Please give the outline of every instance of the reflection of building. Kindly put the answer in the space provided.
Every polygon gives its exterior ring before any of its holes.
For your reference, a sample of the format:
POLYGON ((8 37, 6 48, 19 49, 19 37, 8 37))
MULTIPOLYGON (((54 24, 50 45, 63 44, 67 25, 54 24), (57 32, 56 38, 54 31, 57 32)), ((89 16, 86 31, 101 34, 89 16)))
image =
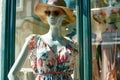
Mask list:
MULTIPOLYGON (((47 32, 48 28, 48 26, 40 22, 40 19, 35 16, 33 12, 34 6, 36 3, 40 1, 41 0, 36 0, 36 2, 32 0, 17 0, 16 15, 16 34, 15 41, 16 39, 15 44, 15 57, 16 59, 19 54, 25 41, 26 37, 30 35, 31 34, 42 34, 46 32, 47 32), (42 27, 43 26, 45 27, 42 27)), ((26 78, 28 79, 26 80, 32 80, 32 78, 31 74, 32 76, 32 73, 26 74, 26 75, 20 72, 18 73, 20 80, 24 80, 25 77, 24 76, 28 75, 29 77, 30 75, 31 77, 26 78)), ((23 66, 23 68, 29 68, 30 66, 29 59, 27 58, 23 66)))

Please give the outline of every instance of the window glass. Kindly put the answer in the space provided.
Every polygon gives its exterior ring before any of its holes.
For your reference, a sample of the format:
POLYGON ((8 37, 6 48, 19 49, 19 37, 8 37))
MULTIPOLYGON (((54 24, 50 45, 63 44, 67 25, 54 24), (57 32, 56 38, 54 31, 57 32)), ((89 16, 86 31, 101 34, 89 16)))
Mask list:
POLYGON ((92 67, 93 65, 92 74, 92 80, 119 80, 120 78, 120 43, 119 45, 120 37, 120 0, 91 0, 91 19, 92 41, 92 67))
MULTIPOLYGON (((23 48, 23 44, 24 44, 29 35, 34 34, 42 35, 43 34, 47 33, 49 29, 49 26, 42 22, 41 19, 38 18, 34 13, 34 9, 35 5, 39 2, 46 3, 47 0, 16 0, 16 5, 17 3, 16 7, 20 6, 21 5, 21 10, 18 9, 20 8, 16 8, 16 30, 15 45, 15 59, 17 59, 18 58, 22 48, 23 48), (22 4, 20 4, 21 2, 22 4)), ((29 56, 27 56, 27 57, 24 64, 23 65, 21 69, 17 74, 20 80, 26 79, 27 80, 34 80, 35 76, 32 72, 30 64, 29 56)), ((66 27, 62 27, 62 35, 66 36, 70 38, 77 44, 76 35, 76 23, 72 23, 74 24, 67 25, 66 27)), ((69 7, 73 13, 75 10, 75 0, 65 0, 67 5, 67 7, 69 7)), ((77 74, 76 77, 77 78, 79 76, 78 73, 79 72, 74 73, 77 74)), ((75 16, 76 14, 74 12, 74 15, 75 16)), ((76 65, 78 65, 77 63, 76 65)), ((77 69, 76 71, 78 71, 77 69)), ((72 76, 74 76, 73 74, 72 76)))
POLYGON ((20 0, 16 0, 16 6, 19 7, 20 5, 20 0))
MULTIPOLYGON (((0 60, 2 59, 2 53, 1 55, 2 51, 2 46, 1 48, 2 44, 2 27, 0 27, 0 53, 1 57, 0 55, 0 60)), ((0 3, 0 16, 1 14, 0 19, 0 26, 2 26, 2 14, 3 16, 2 12, 3 8, 2 10, 3 4, 2 6, 3 1, 1 0, 0 3)), ((0 80, 2 77, 2 62, 0 61, 0 72, 1 70, 0 75, 0 80)))

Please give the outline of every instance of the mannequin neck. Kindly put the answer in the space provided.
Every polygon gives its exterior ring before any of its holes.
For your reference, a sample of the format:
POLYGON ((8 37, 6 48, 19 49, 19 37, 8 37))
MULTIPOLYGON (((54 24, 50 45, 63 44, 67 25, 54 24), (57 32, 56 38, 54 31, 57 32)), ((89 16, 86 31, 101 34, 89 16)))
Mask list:
POLYGON ((50 38, 51 36, 51 39, 60 39, 62 37, 61 30, 61 26, 50 26, 50 28, 48 34, 50 38))

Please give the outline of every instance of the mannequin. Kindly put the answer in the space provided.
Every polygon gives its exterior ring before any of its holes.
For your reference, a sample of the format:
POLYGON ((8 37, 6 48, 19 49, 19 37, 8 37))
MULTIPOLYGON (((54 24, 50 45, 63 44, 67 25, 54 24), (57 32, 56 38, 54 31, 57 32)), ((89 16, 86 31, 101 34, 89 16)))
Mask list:
POLYGON ((112 23, 108 23, 108 26, 105 32, 102 33, 102 44, 103 44, 101 48, 102 48, 102 68, 101 79, 104 80, 118 80, 117 77, 117 73, 116 75, 117 71, 116 67, 118 66, 117 63, 117 58, 119 54, 119 44, 116 44, 117 40, 118 38, 119 40, 119 30, 118 32, 117 27, 114 22, 110 22, 112 23))
POLYGON ((65 4, 64 0, 48 0, 47 4, 43 4, 39 3, 37 4, 34 11, 35 13, 42 21, 50 26, 48 33, 41 35, 33 34, 29 36, 26 40, 25 44, 24 44, 19 56, 13 65, 8 75, 9 80, 18 80, 16 74, 20 69, 25 60, 28 55, 30 56, 31 67, 33 70, 33 72, 36 76, 36 80, 73 80, 71 76, 72 73, 73 75, 74 66, 77 52, 77 48, 75 46, 74 42, 68 38, 62 36, 61 27, 75 22, 75 18, 72 12, 68 8, 64 7, 63 6, 65 6, 65 4), (60 6, 62 5, 62 7, 60 6))

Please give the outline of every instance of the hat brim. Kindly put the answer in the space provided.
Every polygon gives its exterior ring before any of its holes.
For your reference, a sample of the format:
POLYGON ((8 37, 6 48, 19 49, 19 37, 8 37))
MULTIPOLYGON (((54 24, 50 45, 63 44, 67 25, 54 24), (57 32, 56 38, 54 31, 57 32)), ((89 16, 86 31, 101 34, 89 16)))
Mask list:
POLYGON ((61 6, 56 6, 54 5, 44 4, 39 3, 35 6, 34 11, 34 12, 42 21, 43 22, 46 24, 48 24, 46 15, 45 15, 44 11, 47 10, 48 7, 57 7, 61 9, 65 12, 66 16, 64 20, 63 21, 62 26, 66 26, 67 25, 75 22, 76 20, 75 16, 71 10, 69 8, 61 6))

